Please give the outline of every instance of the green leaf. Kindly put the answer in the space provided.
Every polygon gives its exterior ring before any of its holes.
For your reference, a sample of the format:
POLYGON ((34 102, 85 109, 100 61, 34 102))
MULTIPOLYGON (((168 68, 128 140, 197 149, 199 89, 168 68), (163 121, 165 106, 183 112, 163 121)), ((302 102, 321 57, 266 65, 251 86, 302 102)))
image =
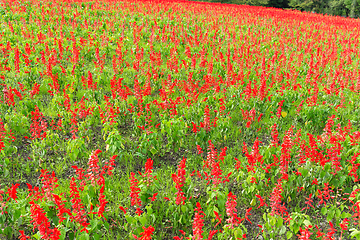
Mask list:
POLYGON ((238 228, 238 229, 235 230, 234 234, 236 238, 237 239, 238 239, 242 238, 243 234, 242 230, 238 228))
POLYGON ((352 216, 351 214, 346 212, 342 212, 341 217, 342 218, 348 218, 352 216))
POLYGON ((300 226, 296 225, 294 227, 294 232, 296 233, 300 230, 300 226))
POLYGON ((61 231, 60 240, 64 240, 66 236, 66 229, 62 229, 61 228, 60 233, 61 231))
POLYGON ((341 216, 341 212, 340 209, 336 209, 335 217, 338 218, 341 216))
POLYGON ((10 226, 6 227, 3 231, 3 234, 9 237, 10 239, 12 237, 13 231, 11 227, 10 226))
POLYGON ((154 214, 149 215, 151 216, 153 221, 152 220, 152 224, 154 224, 156 220, 156 215, 154 214))
POLYGON ((347 177, 347 175, 343 175, 345 176, 341 176, 339 180, 339 186, 343 185, 343 184, 345 181, 347 177))
POLYGON ((186 213, 188 209, 186 209, 188 208, 184 205, 181 206, 181 211, 184 213, 186 213))
POLYGON ((132 225, 132 224, 136 223, 136 220, 134 219, 135 218, 129 215, 125 215, 125 217, 128 223, 132 225))
POLYGON ((351 234, 350 233, 351 238, 357 237, 356 238, 356 239, 360 239, 360 231, 356 229, 352 228, 351 230, 350 228, 351 234))
POLYGON ((283 219, 282 218, 278 218, 277 222, 276 223, 276 227, 279 228, 282 226, 283 226, 283 219))
POLYGON ((40 239, 41 238, 39 232, 35 234, 32 236, 36 239, 40 239))
POLYGON ((321 212, 324 216, 327 212, 327 208, 324 207, 321 209, 321 212))
POLYGON ((263 215, 263 219, 266 223, 267 215, 265 212, 263 215))
POLYGON ((158 152, 155 148, 151 148, 150 152, 154 155, 158 152))
POLYGON ((272 216, 271 217, 270 222, 271 226, 274 226, 276 223, 276 218, 272 216))
POLYGON ((89 234, 85 232, 84 232, 80 235, 79 240, 89 240, 89 234))
POLYGON ((70 159, 73 161, 75 161, 79 153, 80 152, 78 148, 73 148, 71 153, 70 154, 70 159))
MULTIPOLYGON (((103 225, 108 232, 109 228, 110 227, 108 222, 106 220, 105 222, 104 220, 103 225)), ((105 215, 104 214, 104 216, 105 216, 105 215)))
POLYGON ((211 213, 212 216, 215 217, 214 211, 216 211, 218 214, 220 212, 218 208, 215 206, 214 205, 213 211, 211 213))
POLYGON ((145 215, 141 217, 140 216, 139 220, 143 226, 145 226, 147 222, 147 220, 145 216, 145 215))
POLYGON ((16 210, 13 216, 14 222, 15 220, 16 222, 17 218, 18 220, 21 215, 21 210, 16 210))
POLYGON ((150 205, 146 207, 147 211, 147 212, 149 215, 153 213, 153 210, 151 205, 150 205))
POLYGON ((303 223, 307 226, 311 225, 311 222, 308 220, 304 220, 304 222, 303 223))
POLYGON ((328 220, 326 221, 331 221, 333 219, 334 215, 334 211, 332 211, 330 210, 326 218, 328 220))
POLYGON ((293 233, 289 231, 288 231, 286 235, 288 240, 289 239, 293 236, 293 233))
POLYGON ((93 219, 90 221, 91 227, 92 231, 93 230, 97 227, 98 223, 98 220, 97 219, 93 219))
POLYGON ((93 239, 96 240, 100 240, 100 236, 96 233, 93 235, 93 239))
POLYGON ((279 230, 279 235, 283 235, 286 231, 286 227, 283 225, 282 224, 280 231, 279 230))

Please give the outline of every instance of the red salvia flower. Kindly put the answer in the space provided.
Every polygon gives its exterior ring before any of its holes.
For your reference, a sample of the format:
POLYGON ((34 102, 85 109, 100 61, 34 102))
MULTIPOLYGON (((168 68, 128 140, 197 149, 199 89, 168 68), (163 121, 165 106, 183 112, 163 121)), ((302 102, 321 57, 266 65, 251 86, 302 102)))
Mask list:
POLYGON ((74 178, 72 178, 70 182, 70 195, 72 206, 72 211, 73 215, 70 217, 72 222, 74 220, 84 227, 83 228, 81 231, 81 232, 85 231, 88 232, 87 227, 90 223, 87 222, 87 218, 86 213, 84 209, 85 208, 83 204, 82 205, 81 200, 77 186, 74 178))
POLYGON ((4 149, 5 145, 4 142, 6 134, 6 129, 5 131, 4 122, 3 124, 1 117, 0 120, 0 152, 4 149))
POLYGON ((310 207, 314 208, 315 209, 313 205, 312 204, 313 200, 310 198, 312 198, 312 194, 311 193, 307 199, 306 197, 307 202, 306 200, 305 203, 307 206, 302 209, 302 211, 306 209, 310 209, 310 207))
POLYGON ((25 235, 24 232, 25 231, 19 230, 20 234, 21 234, 20 239, 21 240, 31 239, 30 238, 30 236, 25 235))
POLYGON ((149 158, 145 164, 145 173, 141 174, 145 179, 144 181, 147 185, 148 187, 153 181, 154 178, 156 181, 156 176, 152 176, 153 162, 153 160, 149 158))
POLYGON ((67 219, 64 216, 65 213, 71 216, 71 214, 70 210, 65 207, 65 205, 66 201, 61 199, 59 195, 53 194, 53 198, 55 203, 57 207, 57 215, 59 219, 59 224, 63 221, 67 219))
POLYGON ((213 186, 216 188, 221 182, 222 184, 222 171, 220 167, 219 162, 213 162, 211 170, 211 177, 213 184, 213 186))
POLYGON ((124 206, 119 206, 119 209, 124 212, 125 215, 127 213, 126 209, 128 209, 123 207, 124 206))
POLYGON ((229 218, 225 221, 230 224, 225 226, 228 227, 231 229, 232 229, 240 224, 243 220, 244 219, 239 218, 236 212, 237 212, 236 206, 237 204, 236 199, 237 201, 236 195, 235 195, 231 192, 229 192, 226 204, 226 213, 229 218))
POLYGON ((181 205, 185 204, 186 197, 184 196, 185 194, 182 189, 182 188, 184 185, 186 179, 185 175, 186 173, 185 166, 186 168, 185 162, 186 164, 186 158, 183 158, 178 167, 178 171, 177 174, 172 174, 172 178, 176 185, 175 188, 177 189, 176 196, 176 204, 178 205, 183 204, 181 205))
POLYGON ((242 165, 241 167, 241 162, 238 158, 234 157, 234 158, 236 161, 235 168, 236 170, 243 169, 242 165))
POLYGON ((140 215, 144 212, 138 207, 135 212, 138 216, 142 216, 140 215))
POLYGON ((213 227, 215 228, 220 224, 222 220, 221 216, 218 212, 214 211, 215 216, 217 221, 218 221, 216 225, 213 227))
POLYGON ((344 231, 348 229, 348 224, 349 226, 350 220, 346 218, 344 219, 343 219, 342 223, 340 223, 341 230, 344 231))
POLYGON ((109 162, 106 162, 102 170, 102 174, 100 175, 103 175, 105 173, 110 176, 114 175, 113 174, 112 170, 114 169, 115 164, 115 160, 117 157, 117 155, 113 155, 110 159, 109 162))
POLYGON ((17 197, 17 188, 21 185, 17 183, 18 184, 13 185, 11 188, 10 187, 6 193, 10 196, 9 197, 7 200, 8 201, 10 199, 12 199, 16 201, 17 197))
POLYGON ((252 207, 250 207, 250 208, 246 210, 245 217, 246 220, 250 222, 250 224, 252 224, 251 220, 247 217, 250 215, 251 215, 250 212, 252 209, 252 207))
POLYGON ((180 231, 180 233, 184 236, 180 238, 181 237, 176 236, 172 237, 176 240, 182 240, 184 237, 186 233, 182 230, 178 230, 180 231))
POLYGON ((329 240, 333 240, 336 238, 333 238, 333 236, 337 230, 335 229, 332 222, 330 220, 329 222, 330 228, 329 228, 327 233, 326 235, 326 239, 329 240))
POLYGON ((358 163, 357 161, 357 157, 360 156, 360 153, 355 153, 353 157, 349 161, 351 165, 351 169, 348 174, 350 176, 354 177, 354 182, 358 182, 359 181, 359 177, 357 173, 358 169, 360 165, 359 161, 358 163))
POLYGON ((209 144, 207 158, 204 163, 204 164, 203 168, 207 168, 210 169, 216 160, 217 158, 217 152, 215 148, 214 147, 214 146, 210 139, 208 142, 209 144))
POLYGON ((281 117, 282 108, 283 104, 285 101, 286 100, 281 100, 283 101, 280 101, 278 105, 280 106, 278 107, 276 116, 279 118, 281 117))
POLYGON ((257 207, 259 208, 265 205, 268 206, 268 204, 266 204, 265 200, 259 195, 255 195, 259 200, 260 201, 260 205, 257 207))
POLYGON ((36 105, 35 107, 35 111, 33 111, 31 112, 32 118, 31 117, 32 122, 30 126, 30 131, 32 134, 32 139, 36 139, 38 138, 42 139, 46 138, 47 134, 47 124, 44 116, 43 113, 40 112, 38 107, 36 105))
POLYGON ((206 131, 210 131, 210 111, 208 105, 206 105, 204 112, 204 120, 203 124, 204 128, 206 131))
POLYGON ((103 217, 106 221, 106 219, 103 214, 105 211, 105 207, 108 202, 105 198, 104 191, 104 184, 100 190, 99 197, 98 199, 100 204, 97 204, 98 210, 98 212, 93 212, 96 213, 97 213, 99 217, 103 217))
POLYGON ((151 225, 147 228, 143 227, 144 231, 145 232, 140 233, 140 236, 142 237, 138 237, 135 235, 132 236, 136 239, 143 240, 148 240, 152 239, 153 232, 155 231, 154 227, 151 226, 151 225))
POLYGON ((313 182, 312 180, 312 185, 318 185, 318 181, 317 178, 314 178, 313 182))
POLYGON ((285 206, 281 205, 282 193, 283 191, 281 179, 280 179, 274 188, 271 194, 270 199, 271 204, 270 205, 271 209, 271 213, 269 213, 273 216, 274 215, 283 215, 283 214, 287 215, 286 209, 285 206))
POLYGON ((139 182, 138 181, 135 177, 135 173, 131 172, 130 180, 131 186, 130 185, 131 194, 130 192, 131 202, 131 206, 141 206, 141 201, 139 197, 139 195, 141 190, 138 186, 139 182))
POLYGON ((310 235, 312 235, 312 233, 308 230, 312 228, 312 226, 310 225, 308 226, 304 229, 303 230, 300 226, 300 234, 296 235, 298 236, 300 240, 312 240, 310 239, 310 235))
POLYGON ((335 196, 330 196, 330 193, 334 191, 330 189, 332 188, 330 188, 328 183, 324 183, 324 187, 322 191, 319 188, 318 191, 318 197, 320 200, 319 204, 325 203, 324 204, 326 207, 326 200, 333 199, 334 197, 335 196))
POLYGON ((148 198, 149 199, 152 201, 155 201, 156 199, 156 195, 157 197, 158 193, 154 193, 153 196, 148 198))
POLYGON ((95 186, 95 182, 100 178, 99 174, 100 172, 98 164, 99 161, 98 154, 102 152, 101 150, 97 149, 91 153, 88 164, 88 167, 86 177, 90 180, 92 185, 95 186))
POLYGON ((272 128, 271 135, 273 139, 271 143, 271 146, 276 147, 280 144, 278 144, 279 142, 278 136, 279 134, 277 130, 277 124, 275 123, 272 128))
POLYGON ((15 67, 15 71, 18 73, 20 73, 19 68, 20 70, 19 63, 20 65, 20 60, 19 56, 20 58, 20 53, 18 48, 17 47, 13 50, 15 51, 14 61, 15 67))
POLYGON ((210 230, 209 235, 207 240, 212 240, 212 237, 219 231, 217 230, 210 230))
POLYGON ((282 175, 282 179, 287 180, 288 178, 288 167, 290 162, 291 156, 290 154, 293 143, 292 139, 293 127, 291 127, 285 134, 283 141, 283 142, 281 145, 280 167, 281 171, 280 172, 282 175))
POLYGON ((204 225, 204 219, 205 215, 203 211, 201 210, 201 206, 199 202, 197 202, 196 206, 198 207, 194 209, 195 213, 195 215, 193 225, 193 239, 196 240, 202 240, 203 238, 203 231, 202 229, 204 225))
POLYGON ((321 232, 321 231, 317 225, 315 225, 315 226, 317 230, 316 234, 316 238, 321 238, 326 235, 324 234, 326 233, 321 232))
POLYGON ((50 227, 51 225, 48 218, 47 219, 45 211, 38 205, 33 202, 30 202, 31 206, 30 208, 31 216, 32 220, 29 222, 33 223, 34 229, 37 228, 39 231, 41 238, 47 240, 58 240, 60 235, 60 231, 56 228, 52 229, 50 227))
POLYGON ((43 197, 45 197, 47 201, 53 201, 53 194, 54 190, 58 187, 57 181, 59 180, 55 177, 55 172, 50 173, 46 170, 48 169, 41 169, 41 174, 39 178, 40 178, 43 186, 42 185, 42 190, 44 194, 43 197))
POLYGON ((197 145, 198 154, 199 154, 203 153, 202 149, 200 145, 197 145))
POLYGON ((34 83, 32 90, 30 92, 30 98, 34 98, 35 95, 39 94, 40 90, 39 87, 40 89, 40 84, 36 83, 34 83))

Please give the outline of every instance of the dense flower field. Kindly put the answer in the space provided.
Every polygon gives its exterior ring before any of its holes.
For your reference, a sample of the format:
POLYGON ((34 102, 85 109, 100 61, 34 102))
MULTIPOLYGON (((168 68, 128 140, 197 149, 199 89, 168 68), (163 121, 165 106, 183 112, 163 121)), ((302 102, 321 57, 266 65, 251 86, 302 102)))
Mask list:
POLYGON ((178 1, 66 1, 10 0, 1 2, 0 17, 0 239, 246 239, 360 239, 360 150, 360 69, 359 20, 267 8, 178 1))

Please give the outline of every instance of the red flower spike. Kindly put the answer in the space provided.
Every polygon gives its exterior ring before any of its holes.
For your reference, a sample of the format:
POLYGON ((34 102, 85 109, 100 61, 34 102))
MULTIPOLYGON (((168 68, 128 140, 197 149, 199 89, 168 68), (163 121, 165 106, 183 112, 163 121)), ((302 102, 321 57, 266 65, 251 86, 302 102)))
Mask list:
POLYGON ((250 208, 246 210, 245 217, 246 220, 250 222, 250 224, 252 224, 251 220, 247 217, 251 215, 250 210, 251 212, 252 208, 251 206, 250 208))
POLYGON ((135 235, 133 235, 135 239, 144 240, 151 240, 153 233, 155 230, 153 226, 152 228, 151 224, 148 228, 143 227, 144 231, 145 232, 140 233, 140 236, 142 237, 138 237, 135 235))
POLYGON ((266 204, 264 199, 259 195, 255 195, 259 200, 260 201, 260 205, 257 207, 259 208, 265 205, 268 206, 268 204, 266 204))
POLYGON ((216 215, 216 220, 218 220, 217 224, 213 227, 215 228, 221 223, 222 219, 219 217, 222 216, 217 213, 219 212, 214 211, 215 217, 216 215))
POLYGON ((155 201, 156 199, 156 195, 157 197, 158 193, 154 193, 152 197, 150 197, 148 198, 152 201, 155 201))
POLYGON ((25 235, 24 232, 25 231, 19 230, 20 234, 21 234, 20 239, 21 240, 31 239, 30 238, 30 236, 25 235))
POLYGON ((172 174, 172 178, 176 185, 175 188, 177 189, 176 198, 176 203, 177 205, 182 204, 182 205, 185 204, 186 197, 184 196, 185 194, 182 189, 183 185, 184 186, 186 178, 185 176, 186 172, 185 167, 186 169, 186 158, 183 158, 178 167, 178 169, 177 174, 172 174))
POLYGON ((242 219, 238 217, 236 212, 237 212, 236 206, 237 204, 236 199, 237 201, 236 195, 232 194, 232 192, 229 192, 226 204, 226 213, 229 218, 225 221, 230 224, 226 225, 227 228, 228 226, 231 230, 232 229, 240 224, 244 219, 242 219))
POLYGON ((131 192, 130 194, 131 200, 131 206, 141 206, 141 199, 140 201, 139 195, 141 190, 138 186, 139 182, 138 181, 135 177, 135 173, 131 172, 130 182, 131 184, 130 188, 131 192))
POLYGON ((17 183, 18 184, 13 185, 11 188, 10 187, 6 193, 9 195, 9 198, 6 200, 9 201, 9 199, 12 199, 16 201, 17 197, 17 188, 21 185, 17 183))
POLYGON ((197 202, 196 206, 198 207, 194 209, 195 213, 195 215, 193 225, 193 239, 196 240, 202 240, 203 238, 202 233, 203 235, 203 231, 202 229, 204 225, 204 219, 203 219, 205 216, 204 212, 201 210, 201 206, 199 202, 197 202))
POLYGON ((124 212, 125 215, 127 213, 126 210, 127 209, 129 208, 125 208, 121 206, 119 206, 119 209, 124 212))

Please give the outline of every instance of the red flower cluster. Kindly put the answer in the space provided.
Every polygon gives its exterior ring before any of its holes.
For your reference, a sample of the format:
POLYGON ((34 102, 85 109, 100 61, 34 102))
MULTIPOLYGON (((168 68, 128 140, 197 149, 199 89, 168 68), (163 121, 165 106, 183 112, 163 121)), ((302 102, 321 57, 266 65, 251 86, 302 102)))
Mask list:
POLYGON ((186 173, 185 166, 186 168, 185 162, 186 164, 186 158, 183 158, 178 167, 178 169, 177 174, 172 174, 172 178, 176 185, 175 188, 177 189, 176 196, 176 202, 174 202, 178 205, 183 204, 181 205, 185 204, 186 197, 183 195, 185 194, 182 189, 182 188, 184 185, 186 179, 185 175, 186 173))
POLYGON ((226 225, 227 228, 228 226, 231 230, 232 229, 240 224, 244 219, 238 217, 237 212, 236 205, 237 207, 237 201, 236 203, 237 197, 231 192, 229 192, 226 204, 225 203, 226 209, 226 213, 229 218, 225 221, 230 224, 226 225))
POLYGON ((56 240, 60 239, 61 232, 60 234, 60 232, 57 228, 51 229, 49 220, 46 216, 46 214, 42 208, 39 205, 34 203, 35 202, 30 202, 31 206, 30 209, 31 215, 31 219, 32 217, 31 223, 33 223, 34 229, 37 228, 42 238, 42 239, 49 240, 56 240))
POLYGON ((198 207, 194 209, 195 213, 195 215, 193 225, 193 239, 196 240, 202 240, 203 238, 203 231, 202 229, 204 225, 204 219, 205 215, 203 211, 201 210, 201 206, 199 202, 197 202, 196 206, 198 207))
POLYGON ((47 123, 43 114, 43 113, 40 112, 38 106, 35 106, 35 111, 33 111, 31 112, 32 118, 31 117, 32 122, 30 126, 30 131, 32 135, 32 139, 42 139, 46 138, 47 134, 47 123))
POLYGON ((138 181, 135 177, 135 173, 131 172, 130 181, 131 186, 130 187, 131 193, 130 191, 131 202, 131 206, 138 206, 137 211, 137 212, 140 217, 141 213, 140 207, 141 205, 141 200, 139 197, 140 192, 141 190, 138 186, 139 182, 138 181))

